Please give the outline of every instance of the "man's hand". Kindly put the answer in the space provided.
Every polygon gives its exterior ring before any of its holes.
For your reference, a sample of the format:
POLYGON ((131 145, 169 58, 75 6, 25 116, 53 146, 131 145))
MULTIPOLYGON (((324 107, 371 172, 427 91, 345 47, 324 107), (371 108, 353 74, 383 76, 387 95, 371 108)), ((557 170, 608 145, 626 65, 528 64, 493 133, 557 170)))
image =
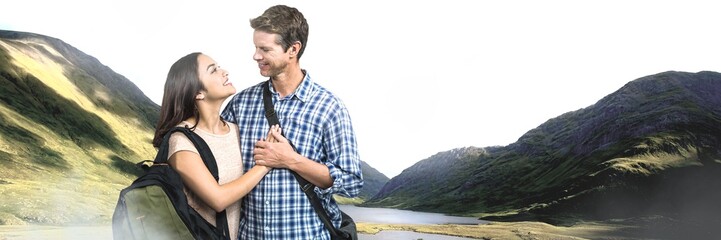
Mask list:
POLYGON ((281 128, 277 125, 273 125, 270 130, 266 141, 262 139, 256 142, 254 150, 254 159, 256 164, 274 168, 287 168, 297 160, 296 156, 298 155, 294 150, 286 138, 281 135, 281 128))

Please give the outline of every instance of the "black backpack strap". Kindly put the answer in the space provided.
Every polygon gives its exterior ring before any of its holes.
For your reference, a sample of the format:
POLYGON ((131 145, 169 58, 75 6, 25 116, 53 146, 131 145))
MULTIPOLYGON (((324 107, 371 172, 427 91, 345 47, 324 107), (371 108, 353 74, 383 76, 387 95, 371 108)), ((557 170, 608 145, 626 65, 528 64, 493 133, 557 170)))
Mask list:
POLYGON ((158 152, 159 154, 155 157, 154 163, 162 163, 167 164, 169 147, 169 139, 172 134, 176 132, 181 132, 191 141, 198 151, 204 163, 211 173, 216 181, 219 181, 218 169, 216 161, 209 147, 205 141, 198 135, 192 131, 188 128, 184 127, 174 127, 169 130, 164 137, 158 152))
MULTIPOLYGON (((340 232, 335 229, 327 213, 314 190, 315 189, 315 185, 311 183, 294 171, 288 170, 293 174, 300 185, 301 189, 309 199, 311 204, 322 221, 332 236, 337 236, 340 232)), ((263 98, 265 110, 265 115, 270 126, 276 125, 280 125, 278 118, 273 106, 272 98, 272 94, 269 87, 271 83, 269 79, 267 82, 263 84, 263 98)), ((295 151, 298 151, 289 139, 288 141, 295 151)), ((282 130, 281 135, 285 137, 282 130)))
MULTIPOLYGON (((216 183, 219 179, 218 167, 215 158, 206 142, 198 135, 186 127, 174 127, 166 133, 154 161, 154 164, 168 164, 169 139, 172 134, 176 132, 181 132, 191 141, 198 151, 199 154, 204 163, 216 181, 216 183)), ((230 238, 226 212, 224 209, 222 212, 216 212, 216 224, 217 234, 230 238)))
MULTIPOLYGON (((280 125, 280 123, 275 110, 274 109, 272 99, 272 94, 270 91, 269 86, 271 83, 269 79, 267 82, 263 84, 263 98, 265 110, 265 114, 266 118, 267 119, 270 126, 276 125, 280 125)), ((280 133, 283 134, 283 132, 280 133)))

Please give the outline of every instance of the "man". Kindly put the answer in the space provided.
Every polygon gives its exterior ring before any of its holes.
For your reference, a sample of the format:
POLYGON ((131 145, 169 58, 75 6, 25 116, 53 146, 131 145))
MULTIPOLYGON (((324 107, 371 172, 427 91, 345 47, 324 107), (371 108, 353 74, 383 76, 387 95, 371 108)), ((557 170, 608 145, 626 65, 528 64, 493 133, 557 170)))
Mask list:
POLYGON ((249 21, 254 30, 253 39, 256 50, 253 57, 258 64, 261 75, 270 79, 235 94, 221 115, 227 120, 238 124, 241 138, 241 148, 245 170, 257 164, 275 168, 243 199, 239 233, 239 239, 330 239, 330 235, 305 195, 291 171, 295 172, 316 186, 315 191, 336 228, 340 225, 341 216, 339 207, 332 197, 333 193, 352 198, 357 196, 363 185, 360 163, 355 135, 348 112, 341 100, 313 81, 307 71, 300 67, 299 60, 305 50, 308 33, 308 25, 303 15, 295 8, 279 5, 268 8, 261 16, 249 21), (279 142, 262 140, 269 129, 263 103, 263 86, 268 84, 271 92, 275 110, 280 121, 281 129, 287 140, 278 135, 279 142), (298 149, 296 153, 290 143, 298 149))

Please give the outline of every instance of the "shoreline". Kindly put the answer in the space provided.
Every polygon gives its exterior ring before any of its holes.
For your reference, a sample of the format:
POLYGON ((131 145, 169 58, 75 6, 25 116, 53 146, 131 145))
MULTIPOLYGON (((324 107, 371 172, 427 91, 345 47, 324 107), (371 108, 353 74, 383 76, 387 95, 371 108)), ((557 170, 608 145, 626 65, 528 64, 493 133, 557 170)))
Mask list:
POLYGON ((383 231, 406 231, 419 233, 441 235, 466 238, 479 239, 575 239, 590 239, 592 238, 574 236, 574 232, 562 229, 548 224, 537 222, 515 222, 511 223, 499 222, 492 222, 483 224, 436 224, 425 225, 417 224, 391 224, 369 223, 357 223, 358 228, 358 232, 363 234, 374 235, 383 231))
MULTIPOLYGON (((358 233, 370 236, 374 236, 382 231, 405 231, 418 233, 449 236, 462 238, 481 239, 568 239, 576 240, 583 239, 675 239, 683 238, 704 239, 712 238, 720 233, 717 226, 690 226, 671 221, 637 222, 631 222, 627 220, 619 220, 604 222, 582 222, 569 226, 557 226, 541 222, 528 221, 508 222, 493 222, 477 224, 397 224, 357 222, 358 233)), ((0 225, 0 240, 39 239, 112 239, 112 228, 111 224, 91 225, 30 225, 0 225)))
POLYGON ((567 226, 558 226, 535 221, 499 222, 494 221, 474 225, 462 224, 388 224, 359 222, 357 225, 359 233, 373 235, 383 231, 410 231, 419 233, 434 234, 476 239, 556 239, 560 240, 569 239, 630 239, 713 239, 721 235, 721 226, 712 224, 700 225, 694 225, 666 219, 622 220, 618 219, 607 221, 592 221, 580 222, 567 226))
POLYGON ((704 224, 695 224, 664 218, 653 218, 649 219, 617 219, 605 221, 583 221, 567 226, 557 226, 542 222, 532 221, 500 222, 493 221, 476 225, 456 224, 432 224, 428 225, 414 224, 401 224, 357 223, 359 233, 372 235, 385 230, 397 230, 478 239, 607 239, 714 239, 721 235, 721 224, 708 223, 704 224))

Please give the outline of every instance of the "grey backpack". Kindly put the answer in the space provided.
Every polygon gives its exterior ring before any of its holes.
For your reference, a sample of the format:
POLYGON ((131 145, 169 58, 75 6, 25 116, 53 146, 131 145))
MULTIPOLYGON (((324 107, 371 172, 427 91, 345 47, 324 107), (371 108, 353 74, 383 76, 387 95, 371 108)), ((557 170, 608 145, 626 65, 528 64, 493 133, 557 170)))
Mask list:
POLYGON ((121 191, 112 219, 113 227, 113 236, 114 240, 129 239, 229 239, 226 212, 222 211, 216 215, 216 227, 205 220, 196 210, 189 206, 183 189, 184 185, 180 176, 167 162, 168 156, 168 141, 171 134, 175 132, 182 132, 191 140, 200 154, 206 166, 217 181, 219 177, 216 161, 205 141, 189 129, 182 127, 175 127, 166 134, 155 158, 152 165, 146 168, 145 173, 139 177, 129 186, 121 191))

